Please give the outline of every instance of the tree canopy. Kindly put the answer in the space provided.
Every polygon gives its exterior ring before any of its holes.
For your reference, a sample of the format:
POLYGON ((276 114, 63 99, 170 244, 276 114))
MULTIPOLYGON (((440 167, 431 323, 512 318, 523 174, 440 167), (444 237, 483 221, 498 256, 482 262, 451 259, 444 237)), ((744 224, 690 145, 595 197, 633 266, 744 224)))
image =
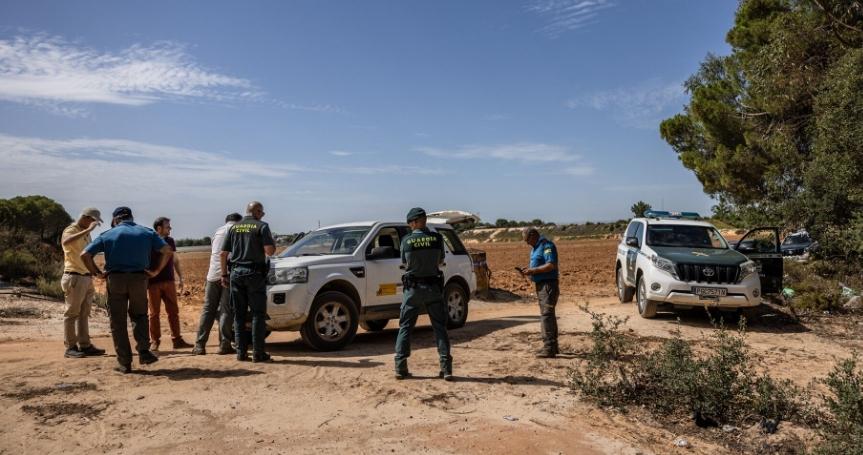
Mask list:
POLYGON ((635 217, 644 217, 646 212, 652 209, 651 205, 643 201, 639 200, 639 201, 632 205, 631 210, 635 217))
POLYGON ((821 242, 827 254, 863 257, 863 82, 863 3, 855 0, 741 0, 733 26, 725 38, 733 49, 729 56, 708 55, 697 72, 684 83, 691 98, 683 112, 661 123, 660 134, 674 149, 683 165, 694 172, 708 194, 719 200, 722 211, 751 223, 773 223, 788 227, 807 227, 821 242))
POLYGON ((32 196, 20 196, 9 199, 0 199, 0 226, 11 231, 23 231, 37 234, 41 240, 54 243, 59 242, 63 230, 71 223, 72 219, 61 204, 45 196, 36 195, 32 196))

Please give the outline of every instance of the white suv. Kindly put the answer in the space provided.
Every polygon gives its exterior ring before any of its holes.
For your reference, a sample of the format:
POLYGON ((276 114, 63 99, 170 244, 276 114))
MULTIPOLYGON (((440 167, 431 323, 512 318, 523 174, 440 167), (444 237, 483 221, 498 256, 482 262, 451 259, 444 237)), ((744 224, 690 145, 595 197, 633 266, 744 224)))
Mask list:
POLYGON ((749 231, 733 249, 714 226, 707 222, 697 221, 698 215, 694 213, 664 212, 648 212, 645 218, 636 218, 631 221, 617 249, 615 273, 619 299, 622 303, 630 302, 635 294, 639 314, 645 318, 654 318, 659 307, 683 308, 706 307, 737 310, 760 305, 762 294, 780 292, 782 277, 782 257, 779 244, 779 231, 775 228, 761 228, 749 231))
MULTIPOLYGON (((334 350, 342 348, 354 338, 358 325, 369 331, 382 331, 390 319, 398 319, 402 297, 401 277, 404 272, 399 251, 401 239, 411 231, 405 222, 356 222, 322 228, 308 234, 271 261, 267 292, 267 329, 277 331, 300 331, 303 339, 310 347, 319 350, 334 350)), ((442 234, 446 248, 445 263, 442 268, 445 276, 444 298, 448 306, 448 326, 453 329, 463 326, 467 318, 469 300, 477 285, 470 255, 453 228, 449 224, 435 223, 430 217, 428 227, 442 234)))

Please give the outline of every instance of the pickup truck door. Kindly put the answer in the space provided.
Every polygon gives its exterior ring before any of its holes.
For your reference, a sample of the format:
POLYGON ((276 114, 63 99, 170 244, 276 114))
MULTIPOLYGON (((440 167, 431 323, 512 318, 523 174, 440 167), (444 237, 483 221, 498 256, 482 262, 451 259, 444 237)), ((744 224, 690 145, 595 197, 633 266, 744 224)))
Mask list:
POLYGON ((773 294, 781 292, 783 285, 784 264, 780 246, 779 229, 774 227, 761 227, 748 231, 733 248, 738 251, 756 263, 762 287, 762 294, 773 294))
MULTIPOLYGON (((643 244, 642 239, 644 230, 643 228, 643 224, 637 222, 635 229, 631 238, 635 238, 637 241, 637 246, 627 246, 626 263, 626 281, 635 286, 637 260, 640 249, 643 244)), ((624 242, 628 241, 624 238, 624 242)))
POLYGON ((365 251, 366 257, 365 265, 366 271, 366 293, 363 308, 385 305, 395 305, 396 311, 401 302, 403 290, 401 279, 403 272, 401 258, 399 253, 400 241, 407 229, 400 226, 382 226, 374 234, 365 251), (369 257, 373 248, 389 246, 394 248, 392 257, 376 258, 369 257))

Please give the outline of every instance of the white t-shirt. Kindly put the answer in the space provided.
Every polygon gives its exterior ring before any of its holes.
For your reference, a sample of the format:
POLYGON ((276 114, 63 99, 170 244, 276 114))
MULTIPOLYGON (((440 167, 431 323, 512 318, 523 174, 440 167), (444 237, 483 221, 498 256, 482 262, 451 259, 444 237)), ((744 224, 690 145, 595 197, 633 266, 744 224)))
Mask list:
POLYGON ((212 239, 211 248, 211 254, 209 267, 207 277, 207 281, 214 282, 221 280, 221 271, 220 256, 223 243, 229 228, 235 224, 234 222, 229 222, 216 230, 212 239))

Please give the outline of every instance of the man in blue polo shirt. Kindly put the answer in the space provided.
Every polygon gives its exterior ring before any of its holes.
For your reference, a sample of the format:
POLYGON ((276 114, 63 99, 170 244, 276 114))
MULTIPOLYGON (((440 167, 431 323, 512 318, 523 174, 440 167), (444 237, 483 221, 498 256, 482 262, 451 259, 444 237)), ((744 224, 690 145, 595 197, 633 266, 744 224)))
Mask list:
POLYGON ((131 322, 141 365, 155 363, 158 359, 149 349, 148 321, 147 314, 147 280, 163 268, 172 255, 171 247, 154 231, 134 223, 131 210, 127 207, 119 207, 112 213, 117 226, 104 232, 87 246, 81 256, 87 269, 95 276, 107 279, 108 302, 111 332, 119 365, 114 369, 123 373, 131 373, 132 354, 126 322, 127 314, 131 322), (105 254, 105 272, 99 270, 92 257, 100 252, 105 254), (152 251, 161 253, 158 264, 151 264, 150 257, 152 251))
POLYGON ((528 276, 535 284, 538 297, 541 315, 541 330, 544 347, 536 355, 540 358, 553 358, 559 353, 558 342, 558 332, 555 309, 559 295, 559 284, 558 259, 556 247, 551 241, 540 235, 536 228, 529 228, 523 232, 523 240, 532 247, 530 258, 530 267, 522 271, 523 275, 528 276))

